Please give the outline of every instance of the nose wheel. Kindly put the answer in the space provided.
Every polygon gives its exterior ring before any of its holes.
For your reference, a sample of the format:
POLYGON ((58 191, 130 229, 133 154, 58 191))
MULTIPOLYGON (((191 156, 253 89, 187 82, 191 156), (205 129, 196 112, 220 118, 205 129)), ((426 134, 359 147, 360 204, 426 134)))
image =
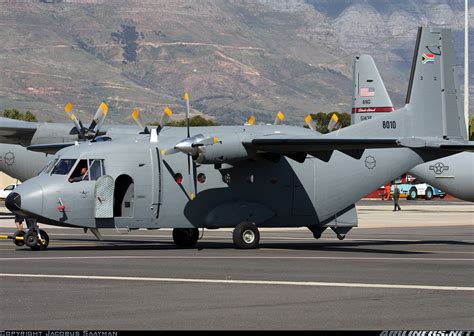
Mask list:
POLYGON ((41 250, 47 249, 47 248, 49 244, 49 237, 47 233, 43 230, 39 229, 38 231, 36 230, 29 230, 24 236, 24 244, 33 250, 41 250))

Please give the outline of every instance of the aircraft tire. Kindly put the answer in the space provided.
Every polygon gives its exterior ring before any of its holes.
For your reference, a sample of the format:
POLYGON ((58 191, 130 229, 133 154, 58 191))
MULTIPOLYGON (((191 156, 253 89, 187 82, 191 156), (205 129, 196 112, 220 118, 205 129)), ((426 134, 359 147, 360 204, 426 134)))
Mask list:
POLYGON ((47 233, 43 230, 40 229, 39 232, 41 237, 44 241, 44 243, 42 244, 38 243, 40 249, 47 249, 47 248, 49 244, 49 237, 47 233))
POLYGON ((199 230, 196 228, 185 229, 183 228, 176 228, 174 229, 173 230, 173 239, 175 244, 179 247, 185 248, 189 248, 195 246, 199 238, 199 230))
POLYGON ((38 241, 38 237, 36 232, 32 230, 29 231, 25 233, 24 239, 25 245, 33 250, 38 250, 39 248, 38 241))
POLYGON ((238 249, 253 249, 258 247, 260 236, 258 228, 252 223, 245 222, 237 225, 233 232, 233 241, 235 245, 238 249))
POLYGON ((425 192, 425 200, 432 200, 433 198, 433 192, 431 188, 427 188, 425 192))
POLYGON ((16 246, 21 247, 25 245, 25 244, 24 240, 17 240, 14 238, 19 237, 23 237, 25 236, 25 232, 20 230, 18 230, 14 233, 13 237, 13 241, 16 246))

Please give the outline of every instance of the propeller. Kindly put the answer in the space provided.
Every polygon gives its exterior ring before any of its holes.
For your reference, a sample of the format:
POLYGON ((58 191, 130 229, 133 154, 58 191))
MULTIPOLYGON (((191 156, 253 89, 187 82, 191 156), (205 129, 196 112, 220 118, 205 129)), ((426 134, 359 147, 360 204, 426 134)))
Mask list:
POLYGON ((285 120, 285 116, 280 110, 277 114, 276 119, 275 117, 274 125, 278 125, 282 123, 281 122, 285 120))
MULTIPOLYGON (((180 152, 187 155, 189 183, 189 189, 193 190, 189 196, 191 200, 195 199, 197 192, 197 165, 195 161, 198 159, 202 147, 208 146, 220 141, 217 137, 211 137, 200 134, 191 137, 190 132, 190 123, 189 116, 190 112, 189 95, 186 91, 184 95, 185 106, 186 126, 187 130, 186 131, 187 137, 176 144, 171 148, 162 150, 161 152, 163 156, 174 154, 180 152)), ((172 113, 170 109, 169 110, 165 109, 165 114, 163 118, 171 117, 172 113)))
POLYGON ((85 128, 80 120, 76 117, 74 113, 72 113, 73 105, 70 101, 65 107, 66 113, 70 115, 72 121, 73 121, 75 129, 77 130, 79 139, 83 140, 84 139, 90 139, 93 141, 99 134, 99 132, 107 116, 108 112, 108 107, 103 101, 100 105, 94 116, 89 128, 85 128))

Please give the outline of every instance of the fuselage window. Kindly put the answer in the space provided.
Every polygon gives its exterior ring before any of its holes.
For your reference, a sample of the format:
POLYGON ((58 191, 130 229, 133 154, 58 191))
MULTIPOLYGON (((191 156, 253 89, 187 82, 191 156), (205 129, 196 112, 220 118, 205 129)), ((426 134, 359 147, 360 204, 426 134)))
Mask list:
POLYGON ((105 171, 104 167, 103 160, 93 159, 94 160, 89 160, 89 162, 90 180, 94 180, 94 181, 98 179, 102 176, 105 175, 105 171))
POLYGON ((76 161, 76 159, 62 159, 57 162, 57 163, 52 170, 52 174, 59 175, 66 175, 70 172, 74 165, 76 161))
POLYGON ((89 180, 89 173, 88 160, 80 160, 76 166, 73 172, 70 176, 69 178, 69 182, 73 183, 74 182, 78 182, 85 181, 89 180))

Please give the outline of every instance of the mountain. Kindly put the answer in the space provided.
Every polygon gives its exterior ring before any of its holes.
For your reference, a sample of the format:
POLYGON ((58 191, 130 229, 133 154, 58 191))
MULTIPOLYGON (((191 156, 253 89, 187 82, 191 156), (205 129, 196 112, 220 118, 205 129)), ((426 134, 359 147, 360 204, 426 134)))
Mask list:
POLYGON ((352 92, 352 62, 356 54, 368 53, 374 56, 395 105, 403 105, 418 24, 432 23, 446 25, 454 29, 460 65, 463 57, 463 0, 353 0, 222 1, 108 0, 67 0, 15 1, 0 2, 0 70, 2 77, 0 84, 0 109, 13 108, 33 111, 40 120, 67 121, 62 107, 71 100, 81 118, 87 122, 103 99, 109 104, 111 122, 129 123, 132 109, 139 106, 148 122, 157 119, 165 105, 170 105, 176 114, 182 113, 182 92, 189 89, 193 113, 207 116, 222 124, 241 123, 254 113, 260 121, 271 122, 278 110, 285 112, 289 123, 301 124, 305 114, 323 111, 349 112, 352 92))

